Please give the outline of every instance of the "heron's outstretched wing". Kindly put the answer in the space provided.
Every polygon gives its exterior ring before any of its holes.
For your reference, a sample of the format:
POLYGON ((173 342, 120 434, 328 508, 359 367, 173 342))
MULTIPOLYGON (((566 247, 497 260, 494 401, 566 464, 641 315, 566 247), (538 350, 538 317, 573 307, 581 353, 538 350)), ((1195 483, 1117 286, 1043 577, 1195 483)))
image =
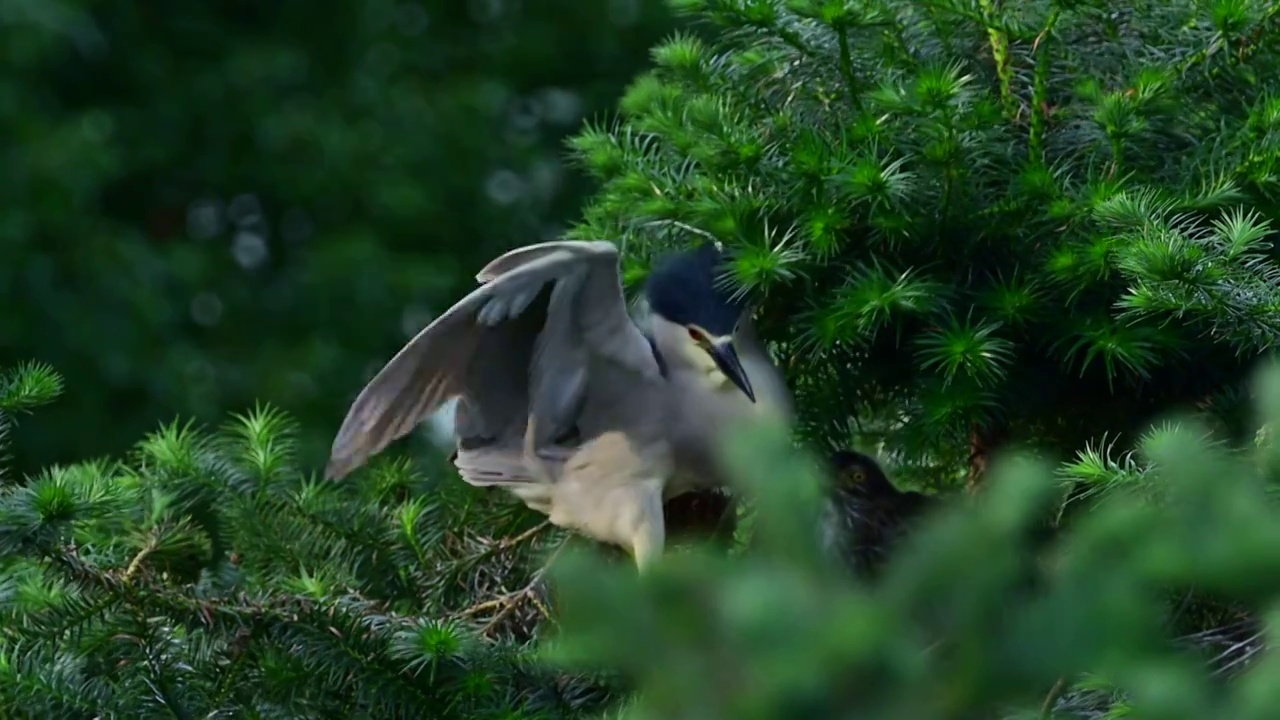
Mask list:
POLYGON ((475 276, 478 283, 485 284, 514 269, 555 252, 562 251, 568 246, 575 245, 587 245, 591 243, 582 243, 570 241, 551 241, 523 246, 509 251, 491 261, 481 270, 475 276))
POLYGON ((541 244, 538 255, 495 277, 466 296, 413 338, 364 388, 353 403, 333 443, 325 477, 341 478, 402 436, 451 397, 460 396, 459 414, 469 433, 497 439, 521 428, 532 408, 546 413, 551 427, 563 427, 562 413, 571 412, 585 389, 585 351, 650 376, 659 373, 649 345, 628 317, 618 275, 616 248, 609 242, 563 242, 541 244))

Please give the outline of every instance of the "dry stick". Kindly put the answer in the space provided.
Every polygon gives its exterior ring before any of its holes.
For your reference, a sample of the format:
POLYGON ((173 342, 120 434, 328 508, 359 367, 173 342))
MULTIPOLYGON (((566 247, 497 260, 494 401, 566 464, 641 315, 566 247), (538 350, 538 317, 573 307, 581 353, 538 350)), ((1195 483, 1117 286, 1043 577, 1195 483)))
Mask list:
POLYGON ((548 519, 512 538, 505 539, 499 543, 498 551, 509 549, 523 543, 539 533, 550 525, 550 521, 548 519))
POLYGON ((1058 678, 1045 698, 1041 708, 1041 716, 1042 720, 1047 720, 1052 716, 1054 707, 1061 696, 1065 688, 1065 676, 1058 678))
POLYGON ((536 598, 535 589, 552 563, 568 543, 566 538, 557 548, 524 588, 507 596, 505 604, 499 612, 493 616, 481 631, 481 635, 486 635, 511 613, 522 599, 528 597, 545 617, 550 617, 550 610, 536 598))
MULTIPOLYGON (((488 545, 480 555, 480 560, 485 560, 494 557, 519 545, 529 540, 551 525, 549 521, 544 521, 514 537, 506 538, 494 544, 488 545)), ((479 571, 485 571, 482 564, 479 571)))
POLYGON ((454 613, 454 617, 461 618, 470 616, 498 606, 507 600, 512 595, 508 594, 500 597, 480 602, 454 613))
MULTIPOLYGON (((517 591, 505 594, 499 597, 477 603, 455 613, 453 617, 469 617, 487 610, 503 606, 519 598, 529 590, 542 576, 550 563, 550 558, 534 576, 533 580, 523 588, 517 591)), ((529 540, 551 525, 549 521, 544 521, 514 537, 506 539, 499 543, 498 552, 510 549, 529 540)), ((564 545, 562 544, 553 555, 552 560, 564 545)))
POLYGON ((140 549, 127 567, 123 576, 124 581, 130 581, 133 577, 141 568, 143 563, 151 553, 158 549, 158 544, 156 536, 152 535, 144 547, 140 549))

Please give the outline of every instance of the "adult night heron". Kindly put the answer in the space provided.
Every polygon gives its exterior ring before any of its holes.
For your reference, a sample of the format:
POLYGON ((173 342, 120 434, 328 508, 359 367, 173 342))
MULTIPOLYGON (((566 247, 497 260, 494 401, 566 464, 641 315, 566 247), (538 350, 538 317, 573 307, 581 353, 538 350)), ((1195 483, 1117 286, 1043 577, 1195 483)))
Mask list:
POLYGON ((455 396, 457 448, 453 463, 471 485, 505 487, 557 525, 627 549, 642 569, 663 552, 665 538, 663 501, 691 490, 731 486, 718 449, 723 435, 743 419, 770 412, 789 422, 792 401, 780 374, 755 336, 745 302, 722 284, 725 257, 712 243, 676 254, 652 270, 645 289, 652 327, 642 331, 627 312, 618 271, 618 250, 612 243, 563 241, 526 246, 500 256, 477 274, 478 287, 413 338, 359 393, 334 441, 326 477, 342 478, 455 396))

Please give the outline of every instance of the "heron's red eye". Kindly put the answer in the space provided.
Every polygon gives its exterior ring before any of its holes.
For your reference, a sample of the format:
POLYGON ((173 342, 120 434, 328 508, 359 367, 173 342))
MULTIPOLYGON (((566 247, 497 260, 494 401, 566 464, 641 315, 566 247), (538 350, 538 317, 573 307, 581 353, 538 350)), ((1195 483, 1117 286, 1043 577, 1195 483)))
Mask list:
POLYGON ((701 342, 702 338, 701 334, 696 330, 692 328, 687 328, 687 332, 690 338, 697 342, 701 342))

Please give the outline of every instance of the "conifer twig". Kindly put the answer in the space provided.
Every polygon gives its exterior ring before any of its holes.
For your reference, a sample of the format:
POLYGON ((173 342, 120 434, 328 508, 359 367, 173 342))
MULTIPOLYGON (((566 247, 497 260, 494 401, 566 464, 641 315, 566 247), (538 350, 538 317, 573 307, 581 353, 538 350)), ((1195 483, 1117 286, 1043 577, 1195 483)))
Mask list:
POLYGON ((126 582, 131 580, 141 568, 143 563, 149 555, 153 553, 157 548, 157 541, 153 534, 148 541, 133 558, 127 567, 124 573, 123 578, 126 582))

